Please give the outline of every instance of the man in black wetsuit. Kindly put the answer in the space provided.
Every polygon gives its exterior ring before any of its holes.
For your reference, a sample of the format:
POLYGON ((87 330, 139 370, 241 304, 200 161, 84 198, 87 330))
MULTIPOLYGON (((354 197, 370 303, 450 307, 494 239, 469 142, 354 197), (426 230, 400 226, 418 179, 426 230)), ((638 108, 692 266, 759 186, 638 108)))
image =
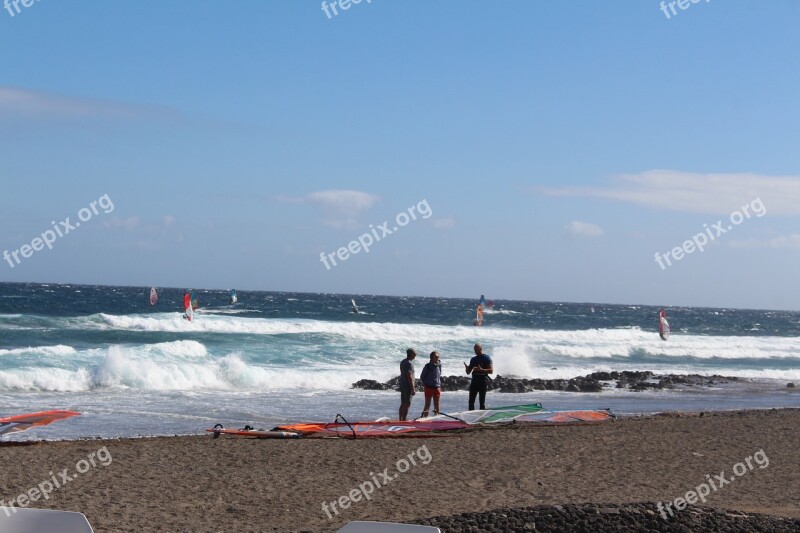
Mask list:
POLYGON ((475 397, 479 395, 480 407, 481 410, 486 410, 485 399, 490 379, 489 375, 493 373, 493 363, 491 357, 483 352, 481 344, 474 344, 475 357, 471 358, 469 365, 465 363, 465 369, 467 374, 472 376, 469 392, 469 410, 475 410, 475 397))
POLYGON ((399 410, 399 421, 405 421, 411 404, 411 400, 415 393, 415 373, 412 361, 416 358, 416 354, 414 350, 410 348, 407 351, 407 355, 406 359, 402 360, 400 364, 400 372, 399 389, 401 393, 401 404, 399 410))

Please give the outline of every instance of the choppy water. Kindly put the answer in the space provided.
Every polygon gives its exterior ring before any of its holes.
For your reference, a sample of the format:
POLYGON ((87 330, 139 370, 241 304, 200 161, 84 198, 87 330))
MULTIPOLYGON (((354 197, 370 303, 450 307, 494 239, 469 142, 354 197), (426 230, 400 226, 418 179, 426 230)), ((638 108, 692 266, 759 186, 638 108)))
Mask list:
MULTIPOLYGON (((162 289, 156 307, 148 304, 148 288, 31 284, 0 284, 0 413, 9 414, 51 408, 71 408, 84 412, 83 417, 23 434, 15 438, 154 435, 196 432, 216 422, 270 424, 293 419, 331 419, 338 412, 366 419, 394 414, 396 394, 350 390, 351 383, 362 378, 385 380, 395 376, 407 346, 416 347, 422 363, 431 349, 441 352, 444 374, 461 373, 475 341, 494 357, 496 374, 563 379, 601 370, 650 370, 660 373, 724 374, 756 380, 747 384, 718 391, 634 393, 611 391, 600 395, 546 393, 516 396, 490 395, 494 404, 532 400, 553 408, 612 407, 623 412, 754 406, 800 406, 800 396, 785 388, 787 381, 800 382, 800 312, 691 308, 668 308, 673 334, 667 343, 657 337, 657 307, 555 303, 496 300, 483 328, 471 326, 476 300, 238 291, 239 304, 228 306, 228 290, 198 291, 201 306, 191 323, 182 318, 181 305, 184 289, 162 289), (364 314, 350 314, 350 298, 354 297, 364 314)), ((464 393, 445 394, 445 409, 464 410, 464 393)))

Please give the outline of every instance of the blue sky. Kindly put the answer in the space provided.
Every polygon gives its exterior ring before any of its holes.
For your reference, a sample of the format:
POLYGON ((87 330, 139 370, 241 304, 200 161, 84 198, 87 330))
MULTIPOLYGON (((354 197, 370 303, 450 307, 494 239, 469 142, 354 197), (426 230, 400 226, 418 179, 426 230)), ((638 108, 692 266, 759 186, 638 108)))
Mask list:
POLYGON ((667 18, 656 0, 483 2, 366 0, 328 19, 319 1, 139 2, 42 2, 0 10, 0 249, 19 254, 0 263, 0 280, 467 297, 622 303, 800 309, 796 267, 800 245, 800 153, 798 149, 800 68, 800 4, 792 0, 701 0, 667 18), (660 269, 654 254, 668 252, 758 198, 766 214, 747 218, 707 247, 660 269), (431 212, 327 270, 321 259, 374 228, 425 200, 431 212), (69 216, 106 194, 114 206, 44 248, 21 257, 21 248, 69 216))

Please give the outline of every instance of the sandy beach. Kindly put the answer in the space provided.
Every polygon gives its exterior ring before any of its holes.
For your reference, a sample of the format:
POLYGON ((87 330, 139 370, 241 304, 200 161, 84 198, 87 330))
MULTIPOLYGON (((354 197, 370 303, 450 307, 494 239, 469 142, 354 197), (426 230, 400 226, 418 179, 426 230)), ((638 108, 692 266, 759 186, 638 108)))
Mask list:
POLYGON ((4 465, 0 496, 6 502, 69 469, 70 482, 30 506, 84 512, 97 531, 331 531, 352 520, 410 521, 445 515, 545 504, 671 502, 721 473, 732 480, 710 492, 706 506, 800 518, 800 446, 800 410, 782 410, 678 414, 620 419, 607 424, 565 427, 510 427, 477 430, 449 437, 364 440, 256 440, 199 436, 119 440, 90 440, 1 446, 4 465))

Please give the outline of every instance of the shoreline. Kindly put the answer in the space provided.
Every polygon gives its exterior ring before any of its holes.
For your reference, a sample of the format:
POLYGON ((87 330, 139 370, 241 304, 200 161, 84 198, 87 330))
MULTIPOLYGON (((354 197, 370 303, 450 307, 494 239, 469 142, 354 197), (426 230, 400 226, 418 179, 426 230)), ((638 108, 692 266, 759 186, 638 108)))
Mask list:
POLYGON ((484 513, 498 509, 594 503, 603 505, 674 501, 704 481, 705 476, 728 471, 761 449, 770 462, 764 469, 758 466, 708 496, 705 506, 800 519, 800 505, 794 492, 800 472, 800 408, 768 410, 677 412, 625 417, 603 424, 566 426, 514 426, 480 429, 440 438, 251 440, 206 435, 20 443, 2 447, 8 465, 0 495, 6 501, 47 479, 49 472, 61 471, 104 447, 113 461, 107 466, 98 465, 33 507, 84 512, 97 531, 217 531, 208 524, 228 523, 240 530, 293 531, 332 531, 352 520, 418 521, 464 513, 484 513), (388 468, 389 472, 415 452, 417 463, 374 491, 370 498, 326 514, 322 503, 337 501, 388 468))

